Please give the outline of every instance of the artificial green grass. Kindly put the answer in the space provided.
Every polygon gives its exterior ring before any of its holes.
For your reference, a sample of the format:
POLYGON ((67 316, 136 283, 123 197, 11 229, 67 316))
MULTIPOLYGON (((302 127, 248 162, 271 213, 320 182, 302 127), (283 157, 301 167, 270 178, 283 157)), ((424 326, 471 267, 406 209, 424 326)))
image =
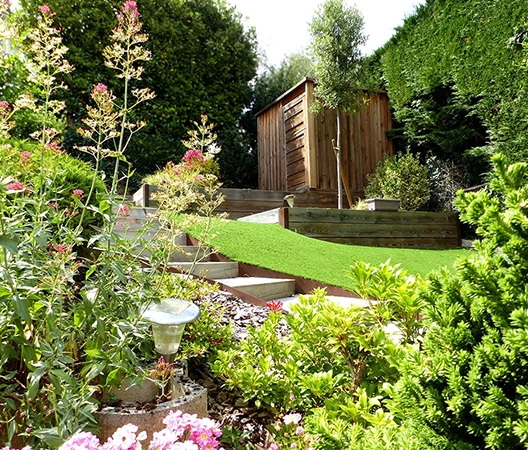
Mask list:
MULTIPOLYGON (((425 277, 430 271, 439 269, 444 266, 453 271, 453 262, 460 256, 468 254, 468 249, 431 250, 372 247, 331 243, 306 237, 283 228, 278 225, 233 221, 227 221, 214 229, 215 236, 211 243, 221 254, 233 260, 341 287, 351 289, 351 283, 347 276, 347 272, 355 261, 362 261, 378 265, 390 259, 392 265, 398 264, 410 274, 425 277)), ((193 235, 193 230, 188 230, 193 235)))

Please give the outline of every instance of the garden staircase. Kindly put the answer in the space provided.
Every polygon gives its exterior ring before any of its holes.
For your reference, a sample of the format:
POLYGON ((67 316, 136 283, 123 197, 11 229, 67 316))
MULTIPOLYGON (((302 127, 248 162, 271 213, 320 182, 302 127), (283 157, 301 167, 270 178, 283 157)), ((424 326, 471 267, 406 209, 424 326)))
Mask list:
MULTIPOLYGON (((241 276, 238 262, 212 260, 211 255, 199 247, 191 244, 187 234, 183 233, 175 237, 175 243, 179 249, 170 256, 169 268, 176 273, 190 274, 203 277, 211 282, 217 282, 222 290, 226 290, 253 303, 260 303, 271 300, 289 298, 295 294, 295 280, 286 278, 274 278, 241 276)), ((157 208, 132 207, 130 216, 124 217, 119 217, 115 224, 114 231, 134 244, 134 252, 141 256, 147 258, 151 256, 147 245, 144 249, 139 241, 140 237, 139 232, 147 221, 152 220, 157 208)), ((141 235, 141 241, 149 241, 159 232, 159 228, 154 224, 148 233, 141 235)))

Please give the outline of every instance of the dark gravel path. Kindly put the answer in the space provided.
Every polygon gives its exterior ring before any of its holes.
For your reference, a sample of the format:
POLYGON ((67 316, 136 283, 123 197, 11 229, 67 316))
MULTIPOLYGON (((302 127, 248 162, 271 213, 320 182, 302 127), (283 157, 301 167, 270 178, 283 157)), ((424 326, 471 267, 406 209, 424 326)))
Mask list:
MULTIPOLYGON (((223 446, 225 450, 246 450, 253 449, 257 450, 268 449, 270 442, 267 427, 273 420, 272 415, 265 411, 259 410, 244 402, 241 395, 236 391, 229 391, 222 388, 222 380, 217 379, 209 370, 206 363, 191 364, 189 368, 191 377, 194 381, 208 389, 208 407, 209 417, 219 421, 224 428, 224 438, 229 438, 231 442, 224 442, 223 446), (232 432, 225 431, 225 427, 232 427, 232 432)), ((247 337, 247 327, 252 326, 256 327, 261 325, 268 316, 270 309, 266 307, 251 305, 226 293, 212 293, 207 300, 220 302, 225 309, 223 317, 223 324, 233 323, 234 340, 239 340, 247 337)), ((288 333, 285 322, 281 333, 288 333)))

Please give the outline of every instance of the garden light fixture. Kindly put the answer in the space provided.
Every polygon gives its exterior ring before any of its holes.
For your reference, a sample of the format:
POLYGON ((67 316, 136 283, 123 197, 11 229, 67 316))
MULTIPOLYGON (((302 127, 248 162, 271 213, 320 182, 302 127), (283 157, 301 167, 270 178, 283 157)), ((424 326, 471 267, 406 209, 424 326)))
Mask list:
POLYGON ((178 350, 186 324, 195 321, 200 315, 200 311, 199 307, 191 302, 174 298, 162 298, 159 303, 153 303, 143 311, 142 316, 144 319, 152 324, 153 335, 156 351, 162 355, 165 361, 170 362, 173 356, 178 350))

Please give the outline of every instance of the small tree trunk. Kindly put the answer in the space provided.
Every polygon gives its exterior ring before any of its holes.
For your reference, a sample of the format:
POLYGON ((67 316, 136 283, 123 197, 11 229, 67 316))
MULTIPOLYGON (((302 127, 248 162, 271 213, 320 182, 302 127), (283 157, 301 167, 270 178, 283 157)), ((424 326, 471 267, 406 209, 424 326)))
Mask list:
POLYGON ((337 112, 337 158, 336 156, 337 162, 337 191, 338 209, 342 209, 342 193, 341 170, 341 123, 340 110, 338 107, 337 112))

